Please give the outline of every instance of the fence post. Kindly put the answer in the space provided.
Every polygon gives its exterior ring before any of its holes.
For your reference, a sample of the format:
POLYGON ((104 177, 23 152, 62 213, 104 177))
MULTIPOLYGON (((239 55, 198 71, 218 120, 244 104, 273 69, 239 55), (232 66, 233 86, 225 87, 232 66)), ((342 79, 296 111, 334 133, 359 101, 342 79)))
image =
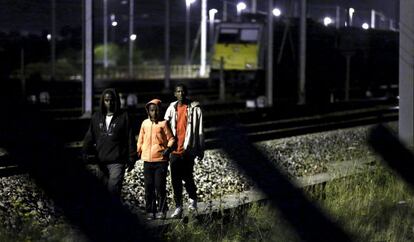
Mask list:
POLYGON ((224 59, 222 56, 220 59, 220 82, 219 93, 219 97, 221 101, 225 101, 225 87, 224 70, 224 59))

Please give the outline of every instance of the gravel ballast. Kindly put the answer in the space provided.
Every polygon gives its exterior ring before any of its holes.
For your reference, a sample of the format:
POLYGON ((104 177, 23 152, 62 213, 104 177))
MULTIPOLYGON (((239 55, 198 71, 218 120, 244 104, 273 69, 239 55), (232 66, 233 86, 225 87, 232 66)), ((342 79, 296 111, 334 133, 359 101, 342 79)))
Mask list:
MULTIPOLYGON (((360 127, 298 136, 255 143, 256 147, 264 153, 275 165, 279 167, 290 177, 302 177, 324 172, 328 163, 353 160, 372 155, 366 142, 369 126, 360 127)), ((16 175, 14 176, 0 178, 0 233, 18 234, 25 230, 37 230, 41 238, 49 238, 53 230, 51 227, 60 226, 65 223, 61 212, 54 207, 54 203, 41 191, 27 175, 16 175)), ((196 163, 194 168, 195 179, 198 189, 198 196, 201 201, 208 201, 212 199, 218 199, 224 195, 248 190, 253 187, 253 182, 246 179, 224 152, 220 149, 206 150, 203 161, 196 163)), ((122 194, 124 203, 133 210, 141 209, 144 205, 143 168, 142 163, 138 162, 133 171, 126 174, 122 194)), ((173 207, 171 186, 169 178, 167 187, 169 207, 173 207)), ((187 201, 187 195, 184 191, 184 201, 187 201)))

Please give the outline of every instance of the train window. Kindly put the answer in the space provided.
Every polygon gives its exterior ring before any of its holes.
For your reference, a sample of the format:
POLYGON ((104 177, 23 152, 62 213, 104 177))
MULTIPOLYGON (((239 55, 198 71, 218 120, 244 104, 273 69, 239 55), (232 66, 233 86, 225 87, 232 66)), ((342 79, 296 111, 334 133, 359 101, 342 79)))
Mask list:
POLYGON ((238 29, 234 28, 223 28, 219 30, 221 31, 220 32, 218 40, 219 43, 231 43, 238 42, 239 40, 239 36, 238 29))
POLYGON ((241 29, 240 38, 241 42, 257 42, 258 40, 259 34, 259 30, 257 29, 241 29))

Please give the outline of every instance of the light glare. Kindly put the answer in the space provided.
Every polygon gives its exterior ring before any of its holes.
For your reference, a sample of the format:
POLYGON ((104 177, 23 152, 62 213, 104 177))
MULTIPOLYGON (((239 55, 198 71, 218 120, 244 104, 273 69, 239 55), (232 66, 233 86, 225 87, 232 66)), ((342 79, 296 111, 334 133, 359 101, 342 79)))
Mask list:
POLYGON ((137 37, 137 35, 136 34, 132 34, 131 36, 130 34, 130 39, 131 41, 135 41, 137 37))
POLYGON ((237 8, 238 12, 239 12, 246 9, 247 5, 243 2, 239 2, 237 5, 237 8))
POLYGON ((325 17, 323 20, 325 26, 327 26, 332 23, 332 19, 329 17, 325 17))
POLYGON ((281 10, 277 8, 274 8, 272 11, 273 15, 277 17, 279 17, 281 14, 281 10))

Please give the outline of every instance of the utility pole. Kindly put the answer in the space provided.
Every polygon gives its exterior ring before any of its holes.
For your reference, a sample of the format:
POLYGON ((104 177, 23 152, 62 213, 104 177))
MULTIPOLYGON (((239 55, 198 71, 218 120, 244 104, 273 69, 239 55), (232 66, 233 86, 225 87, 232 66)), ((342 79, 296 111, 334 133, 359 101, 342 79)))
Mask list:
POLYGON ((257 11, 257 0, 251 0, 251 13, 255 14, 257 11))
POLYGON ((336 6, 336 19, 335 21, 336 29, 339 29, 340 27, 340 8, 341 10, 340 6, 336 6))
POLYGON ((300 52, 299 57, 299 83, 298 88, 299 86, 298 95, 298 104, 303 105, 301 104, 306 104, 306 92, 305 88, 306 82, 306 27, 307 23, 306 18, 307 7, 306 4, 306 0, 301 0, 300 23, 299 49, 300 52))
POLYGON ((371 28, 374 29, 375 29, 376 25, 376 18, 375 14, 376 16, 376 12, 373 8, 371 11, 371 28))
POLYGON ((222 22, 226 22, 227 20, 227 1, 225 0, 223 0, 223 4, 222 15, 222 22))
POLYGON ((56 0, 51 0, 52 12, 52 17, 51 36, 51 40, 50 38, 51 44, 51 80, 54 80, 55 78, 55 62, 56 56, 55 58, 56 40, 56 0))
POLYGON ((90 117, 92 113, 93 107, 93 45, 93 0, 83 0, 84 4, 83 15, 83 81, 83 117, 90 117))
POLYGON ((272 15, 273 7, 273 0, 268 0, 267 22, 267 57, 266 84, 266 95, 269 108, 273 106, 273 13, 272 15))
POLYGON ((104 69, 106 70, 108 66, 108 46, 107 48, 108 42, 108 25, 107 27, 108 21, 108 17, 107 4, 107 0, 103 0, 103 37, 104 51, 103 56, 104 54, 103 61, 104 69))
POLYGON ((352 52, 345 52, 344 55, 346 59, 346 68, 345 91, 345 101, 349 101, 350 91, 350 74, 351 62, 351 58, 354 53, 352 52))
POLYGON ((21 64, 20 62, 21 67, 20 74, 21 86, 22 102, 24 103, 26 100, 26 87, 25 70, 25 54, 24 47, 21 48, 20 59, 21 64))
POLYGON ((188 65, 190 64, 190 18, 191 2, 188 0, 186 0, 186 14, 185 33, 185 64, 188 65))
POLYGON ((206 70, 206 57, 207 37, 207 0, 202 0, 201 11, 201 36, 200 55, 200 75, 202 78, 205 74, 206 70))
POLYGON ((414 149, 414 75, 414 41, 413 43, 414 35, 413 31, 414 27, 414 1, 410 0, 400 0, 400 23, 399 27, 400 31, 399 54, 399 108, 398 132, 401 139, 407 146, 414 149))
POLYGON ((164 87, 164 91, 169 91, 170 85, 170 8, 169 1, 171 0, 165 0, 165 35, 164 33, 165 41, 165 70, 164 87))
POLYGON ((132 36, 134 33, 134 0, 129 0, 130 3, 129 8, 129 78, 132 78, 133 76, 133 53, 134 41, 135 41, 132 36))

